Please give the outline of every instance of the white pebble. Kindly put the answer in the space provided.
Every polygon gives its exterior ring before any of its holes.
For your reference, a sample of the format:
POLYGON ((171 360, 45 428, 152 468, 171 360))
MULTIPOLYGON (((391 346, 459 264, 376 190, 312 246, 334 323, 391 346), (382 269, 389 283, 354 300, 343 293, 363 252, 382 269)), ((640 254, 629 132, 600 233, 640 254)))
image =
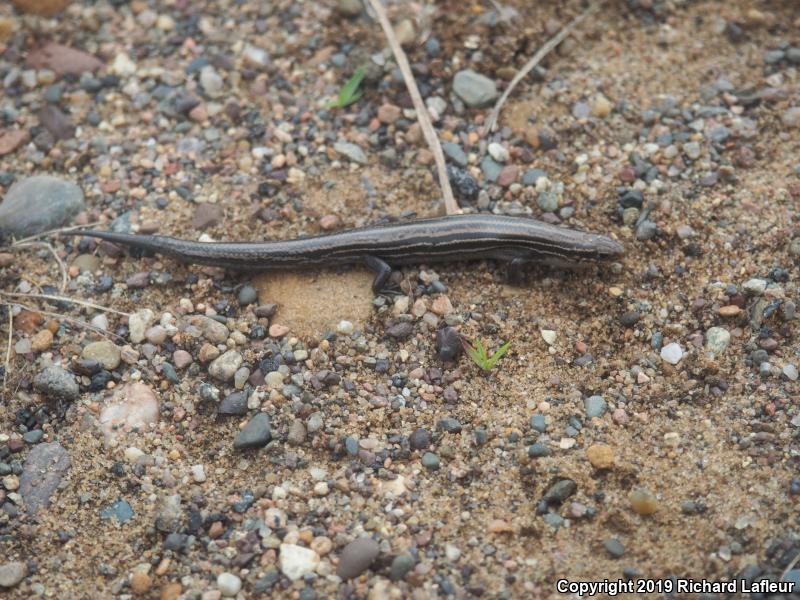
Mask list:
POLYGON ((222 595, 226 597, 234 597, 241 589, 242 583, 239 577, 231 573, 223 572, 217 576, 217 586, 222 595))
POLYGON ((547 329, 540 329, 540 333, 545 342, 549 345, 553 345, 555 343, 557 335, 556 331, 547 329))
POLYGON ((501 144, 493 142, 488 145, 488 151, 491 157, 496 161, 500 163, 504 163, 508 161, 510 157, 508 150, 501 144))
POLYGON ((193 480, 197 483, 202 483, 206 481, 206 475, 204 470, 204 466, 202 464, 192 465, 191 469, 193 480))
POLYGON ((683 351, 681 347, 678 343, 673 342, 665 346, 661 349, 660 356, 666 362, 675 365, 679 363, 683 356, 683 351))
POLYGON ((337 328, 337 332, 345 335, 349 335, 353 333, 354 327, 352 323, 345 320, 343 320, 338 323, 337 328))

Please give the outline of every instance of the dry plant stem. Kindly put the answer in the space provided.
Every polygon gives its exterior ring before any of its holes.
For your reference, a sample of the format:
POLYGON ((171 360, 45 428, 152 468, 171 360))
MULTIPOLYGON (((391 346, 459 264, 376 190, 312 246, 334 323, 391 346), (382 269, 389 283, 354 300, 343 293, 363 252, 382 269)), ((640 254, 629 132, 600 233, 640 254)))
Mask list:
POLYGON ((83 225, 79 225, 49 230, 41 233, 14 241, 11 245, 12 247, 53 235, 63 232, 86 228, 90 228, 100 223, 98 220, 97 221, 83 225))
POLYGON ((13 317, 11 305, 8 305, 8 336, 4 368, 3 389, 6 389, 10 368, 12 344, 13 328, 13 317))
POLYGON ((5 292, 1 295, 13 298, 27 298, 42 299, 75 304, 95 309, 104 312, 116 314, 127 317, 131 317, 130 313, 123 312, 86 301, 65 297, 46 294, 18 293, 5 292))
POLYGON ((86 322, 55 312, 42 310, 23 304, 15 302, 13 304, 25 310, 26 310, 69 322, 78 327, 91 330, 104 337, 110 338, 114 338, 125 341, 121 336, 105 330, 86 322))
POLYGON ((56 261, 59 267, 61 275, 61 283, 58 291, 63 294, 67 284, 68 278, 67 270, 65 265, 51 244, 46 242, 32 241, 27 242, 18 242, 12 245, 11 249, 15 249, 19 248, 23 249, 33 247, 43 247, 49 250, 49 251, 56 261))
POLYGON ((447 173, 444 156, 440 143, 431 123, 427 109, 420 94, 406 56, 397 40, 392 26, 379 0, 366 0, 374 11, 383 30, 393 54, 397 62, 412 100, 417 116, 418 121, 430 150, 434 157, 447 215, 457 214, 461 212, 454 197, 447 173))
POLYGON ((548 54, 562 42, 576 27, 596 10, 603 2, 598 2, 597 4, 593 4, 580 15, 575 18, 542 46, 517 73, 495 105, 487 119, 482 134, 484 137, 494 130, 501 110, 508 97, 521 80, 525 78, 543 59, 548 54))

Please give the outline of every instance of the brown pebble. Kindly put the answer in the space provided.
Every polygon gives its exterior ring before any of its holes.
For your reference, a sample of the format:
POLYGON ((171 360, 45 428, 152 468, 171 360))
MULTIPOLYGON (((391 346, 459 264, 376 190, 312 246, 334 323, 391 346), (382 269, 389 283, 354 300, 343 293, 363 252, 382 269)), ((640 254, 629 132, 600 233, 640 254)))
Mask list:
POLYGON ((199 230, 203 230, 216 225, 222 221, 224 214, 222 207, 220 205, 207 203, 199 203, 191 220, 192 227, 199 230))
POLYGON ((55 72, 57 76, 72 74, 78 76, 87 71, 92 72, 103 66, 102 62, 94 56, 85 52, 60 44, 50 42, 28 53, 25 64, 30 68, 39 69, 49 69, 55 72))
POLYGON ((162 589, 160 596, 160 600, 177 600, 182 592, 182 588, 181 584, 176 582, 172 582, 165 585, 162 589))
POLYGON ((278 324, 272 324, 269 329, 269 333, 270 337, 276 338, 280 338, 286 335, 290 331, 289 327, 284 325, 278 324))
POLYGON ((519 173, 519 168, 515 165, 506 165, 501 171, 498 176, 496 181, 497 185, 503 187, 507 187, 516 181, 518 177, 519 173))
POLYGON ((149 574, 139 571, 138 571, 132 575, 130 581, 130 586, 135 595, 142 595, 147 594, 152 586, 152 579, 149 574))
POLYGON ((336 229, 339 225, 340 221, 337 215, 328 214, 322 217, 319 221, 320 228, 325 231, 330 231, 336 229))
POLYGON ((1 133, 0 135, 0 156, 3 156, 12 152, 27 142, 30 138, 30 133, 26 130, 12 130, 1 133))
POLYGON ((11 0, 17 9, 26 13, 46 17, 51 17, 62 11, 72 0, 11 0))
POLYGON ((435 314, 442 316, 449 314, 453 311, 453 307, 448 297, 444 295, 440 295, 433 300, 431 307, 431 311, 435 314))
POLYGON ((214 521, 209 529, 208 534, 211 539, 216 539, 220 537, 224 533, 225 529, 222 523, 218 521, 214 521))
POLYGON ((0 253, 0 268, 4 268, 10 266, 14 261, 14 255, 10 253, 0 253))
POLYGON ((605 444, 593 444, 586 451, 587 458, 594 468, 599 470, 610 469, 615 465, 615 454, 613 448, 605 444))
POLYGON ((733 305, 727 305, 729 306, 724 306, 719 309, 719 315, 723 317, 732 317, 736 316, 741 313, 741 309, 737 306, 733 305))
POLYGON ((379 107, 377 117, 380 122, 386 124, 390 124, 395 122, 401 117, 401 111, 400 107, 390 104, 384 104, 379 107))
POLYGON ((630 493, 629 498, 632 508, 637 514, 645 516, 654 514, 658 510, 659 506, 658 501, 654 495, 649 491, 643 488, 639 488, 630 493))
POLYGON ((43 352, 51 347, 53 340, 53 335, 50 330, 45 329, 38 332, 38 333, 31 337, 31 350, 34 352, 43 352))

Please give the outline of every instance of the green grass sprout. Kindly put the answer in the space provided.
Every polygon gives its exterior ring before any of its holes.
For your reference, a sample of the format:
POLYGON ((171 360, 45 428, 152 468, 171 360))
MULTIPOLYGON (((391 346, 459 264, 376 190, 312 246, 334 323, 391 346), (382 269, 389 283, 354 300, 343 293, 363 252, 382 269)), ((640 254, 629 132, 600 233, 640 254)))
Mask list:
POLYGON ((330 101, 325 108, 344 108, 358 101, 363 96, 363 90, 360 89, 360 85, 366 73, 364 67, 359 67, 353 75, 341 89, 336 100, 330 101))
POLYGON ((471 359, 482 369, 487 372, 493 369, 496 363, 504 356, 511 346, 511 341, 507 342, 503 345, 493 354, 489 356, 486 348, 483 344, 480 339, 476 339, 473 345, 466 340, 462 340, 465 350, 471 359))

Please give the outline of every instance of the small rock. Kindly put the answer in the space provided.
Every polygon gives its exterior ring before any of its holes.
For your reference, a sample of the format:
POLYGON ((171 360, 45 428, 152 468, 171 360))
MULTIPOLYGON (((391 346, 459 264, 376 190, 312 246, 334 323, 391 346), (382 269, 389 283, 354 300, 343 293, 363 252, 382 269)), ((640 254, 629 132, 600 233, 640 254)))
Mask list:
POLYGON ((241 365, 243 361, 242 354, 235 350, 229 350, 211 362, 207 370, 211 376, 222 381, 228 381, 232 379, 234 375, 241 365))
POLYGON ((752 278, 744 283, 742 286, 743 290, 749 295, 754 296, 759 296, 763 294, 766 290, 768 284, 767 280, 758 278, 752 278))
POLYGON ((53 365, 47 367, 35 376, 34 381, 34 388, 48 398, 69 401, 74 401, 79 397, 80 391, 76 380, 73 374, 65 370, 59 366, 53 365))
POLYGON ((39 444, 32 448, 24 464, 22 473, 20 477, 20 486, 19 491, 24 500, 26 509, 29 514, 35 514, 39 509, 48 507, 52 495, 58 487, 63 477, 70 469, 70 459, 66 450, 56 442, 39 444))
POLYGON ((257 290, 251 285, 245 285, 239 290, 238 297, 238 301, 241 306, 247 306, 255 303, 258 301, 258 297, 257 290))
POLYGON ((570 479, 562 479, 551 486, 544 495, 543 500, 549 504, 560 504, 575 493, 577 490, 577 486, 576 482, 570 479))
POLYGON ((112 439, 118 435, 123 428, 141 430, 158 421, 159 415, 159 403, 153 391, 145 383, 135 382, 117 388, 111 401, 107 402, 101 411, 99 419, 108 440, 112 439))
POLYGON ((30 338, 31 350, 32 352, 39 353, 45 351, 51 347, 53 340, 53 333, 48 329, 43 329, 30 338))
POLYGON ((454 360, 462 353, 463 349, 462 339, 458 331, 451 327, 446 327, 437 331, 436 338, 437 355, 441 361, 449 361, 454 360))
POLYGON ((222 222, 224 216, 224 212, 222 206, 218 204, 206 203, 198 203, 191 221, 191 226, 197 230, 202 231, 215 226, 222 222))
POLYGON ((586 398, 584 402, 585 407, 586 417, 589 419, 600 417, 604 415, 607 409, 607 404, 602 396, 594 395, 593 396, 586 398))
POLYGON ((121 359, 121 353, 120 348, 110 341, 106 340, 91 343, 84 347, 81 353, 81 358, 85 360, 93 360, 97 362, 109 371, 113 370, 119 366, 121 359))
POLYGON ((76 128, 67 115, 56 106, 52 105, 47 105, 38 112, 38 116, 40 123, 52 136, 56 141, 61 140, 67 140, 73 138, 75 134, 76 128))
POLYGON ((141 309, 132 314, 128 319, 129 339, 134 343, 141 343, 145 338, 145 334, 148 327, 155 317, 153 310, 145 308, 147 309, 141 309))
POLYGON ((453 80, 453 90, 456 95, 461 98, 468 107, 479 107, 487 105, 496 99, 498 95, 497 89, 494 81, 483 75, 470 70, 464 70, 457 72, 453 80))
POLYGON ((102 67, 103 63, 93 55, 58 43, 49 42, 44 45, 28 53, 25 64, 32 69, 48 69, 54 71, 58 77, 69 74, 79 76, 85 72, 92 72, 102 67))
POLYGON ((400 107, 390 104, 383 104, 378 108, 377 117, 380 122, 386 124, 390 124, 396 122, 402 115, 400 107))
POLYGON ((644 516, 653 514, 659 509, 658 501, 652 493, 645 489, 639 488, 630 493, 629 499, 631 506, 636 513, 644 516))
POLYGON ((0 234, 7 236, 19 238, 33 235, 65 225, 79 212, 85 209, 84 196, 81 188, 71 182, 47 175, 39 175, 26 178, 12 185, 6 193, 3 201, 0 205, 0 234))
POLYGON ((589 461, 595 469, 602 470, 614 468, 615 460, 615 454, 613 448, 605 444, 593 444, 587 449, 586 454, 589 461))
POLYGON ((333 147, 336 152, 343 155, 353 162, 364 165, 368 163, 366 155, 362 149, 356 144, 345 142, 336 142, 333 147))
POLYGON ((270 337, 277 338, 281 338, 288 334, 291 329, 287 326, 275 323, 271 325, 269 329, 269 333, 270 337))
POLYGON ((27 575, 27 565, 23 562, 15 561, 0 565, 0 587, 5 588, 10 588, 15 586, 21 582, 27 575))
POLYGON ((606 539, 603 543, 604 547, 610 556, 615 559, 620 558, 624 555, 625 551, 624 547, 618 539, 614 538, 609 538, 611 539, 606 539))
POLYGON ((414 557, 409 554, 401 554, 396 556, 392 562, 390 569, 390 578, 394 581, 400 581, 413 569, 416 563, 414 557))
POLYGON ((204 338, 210 342, 217 344, 223 343, 228 339, 230 332, 226 326, 218 321, 204 315, 194 315, 189 320, 190 324, 198 328, 204 338))
POLYGON ((731 337, 730 331, 722 327, 710 327, 706 333, 706 349, 713 354, 718 355, 725 351, 729 344, 731 337))
POLYGON ((242 583, 239 577, 231 573, 223 572, 218 575, 217 580, 217 587, 224 598, 225 597, 231 597, 236 596, 241 589, 242 583))
POLYGON ((265 413, 257 413, 240 432, 237 436, 234 442, 234 448, 238 450, 257 448, 265 446, 271 441, 271 424, 269 416, 265 413))
POLYGON ((506 147, 501 144, 496 142, 491 142, 488 146, 487 150, 492 158, 499 163, 504 163, 508 161, 510 157, 509 151, 506 147))
POLYGON ((789 363, 784 366, 782 370, 783 376, 787 379, 791 381, 796 381, 798 378, 798 369, 796 365, 789 363))
POLYGON ((422 457, 421 462, 424 467, 429 470, 434 471, 438 470, 440 467, 440 461, 439 457, 435 453, 429 452, 425 452, 422 457))
POLYGON ((343 579, 351 579, 357 577, 367 570, 377 557, 379 553, 379 547, 377 542, 371 538, 367 537, 361 537, 349 543, 342 552, 337 571, 337 575, 343 579))
POLYGON ((135 595, 144 595, 148 593, 152 586, 152 579, 149 574, 143 571, 137 571, 130 577, 130 586, 135 595))
POLYGON ((296 544, 280 544, 279 562, 279 566, 282 573, 292 581, 296 581, 302 578, 306 575, 313 573, 320 561, 319 555, 311 549, 297 545, 296 544))
POLYGON ((677 365, 681 360, 683 356, 683 351, 681 347, 678 343, 673 342, 663 347, 660 352, 661 359, 672 365, 677 365))
POLYGON ((247 402, 247 395, 243 392, 234 392, 223 399, 218 408, 218 415, 242 416, 247 414, 248 407, 247 402))

